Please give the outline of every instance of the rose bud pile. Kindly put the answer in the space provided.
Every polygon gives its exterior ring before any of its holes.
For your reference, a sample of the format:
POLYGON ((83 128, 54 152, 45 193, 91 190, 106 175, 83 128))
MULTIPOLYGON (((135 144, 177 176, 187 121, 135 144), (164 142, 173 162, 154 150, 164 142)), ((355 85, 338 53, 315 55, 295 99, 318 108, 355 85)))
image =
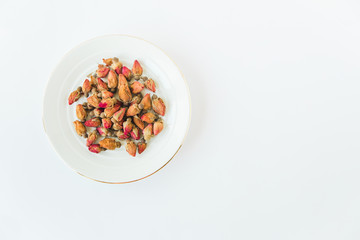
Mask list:
POLYGON ((124 141, 126 150, 131 156, 135 157, 137 152, 140 154, 145 151, 149 141, 153 137, 159 134, 164 129, 164 120, 159 116, 165 116, 166 110, 166 106, 163 99, 154 94, 143 92, 146 91, 156 92, 156 85, 153 79, 143 76, 143 69, 138 60, 135 60, 131 69, 123 65, 115 56, 114 58, 103 59, 103 64, 99 64, 97 70, 86 79, 81 86, 71 93, 68 98, 68 104, 71 105, 79 100, 82 96, 86 96, 86 101, 82 104, 77 104, 76 111, 77 120, 73 122, 75 130, 78 135, 86 138, 86 145, 89 151, 93 153, 99 153, 106 150, 114 150, 121 147, 121 141, 124 141))

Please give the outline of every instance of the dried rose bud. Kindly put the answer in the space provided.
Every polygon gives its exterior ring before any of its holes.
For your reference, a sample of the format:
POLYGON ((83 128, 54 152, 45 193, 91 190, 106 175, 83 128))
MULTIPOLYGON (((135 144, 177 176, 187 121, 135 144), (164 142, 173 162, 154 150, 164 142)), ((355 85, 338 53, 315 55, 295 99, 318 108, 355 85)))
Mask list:
POLYGON ((144 128, 144 122, 136 115, 133 117, 133 121, 137 127, 139 127, 142 131, 144 128))
POLYGON ((130 137, 130 136, 126 134, 124 134, 124 132, 120 130, 121 131, 117 131, 116 134, 116 136, 120 139, 124 139, 122 140, 127 139, 130 137))
POLYGON ((97 84, 96 78, 92 75, 90 77, 90 82, 91 86, 96 86, 97 84))
POLYGON ((122 124, 118 123, 120 122, 116 122, 114 123, 113 124, 112 129, 117 130, 121 130, 122 128, 122 124))
POLYGON ((105 116, 109 118, 113 116, 113 114, 119 110, 120 108, 120 104, 117 104, 112 107, 105 108, 104 112, 105 116))
POLYGON ((100 115, 103 111, 103 109, 99 108, 97 108, 93 110, 94 116, 96 117, 100 117, 100 115))
POLYGON ((92 106, 96 108, 99 107, 100 99, 95 95, 93 95, 88 98, 87 99, 88 103, 92 106))
POLYGON ((96 69, 96 73, 99 78, 103 78, 107 76, 107 75, 110 70, 109 68, 105 67, 103 66, 105 65, 99 65, 97 71, 96 69))
POLYGON ((101 100, 101 102, 99 104, 100 109, 101 108, 105 108, 112 107, 116 104, 117 104, 117 99, 113 98, 108 98, 101 100))
POLYGON ((157 97, 158 96, 154 94, 152 97, 152 107, 155 112, 163 116, 165 115, 166 107, 162 99, 157 97))
POLYGON ((121 109, 113 114, 113 118, 117 121, 118 121, 118 122, 122 120, 125 114, 126 110, 126 108, 121 108, 121 109))
POLYGON ((150 94, 146 94, 143 98, 140 103, 145 107, 142 109, 147 110, 151 109, 152 104, 151 101, 150 94))
POLYGON ((130 105, 132 105, 136 103, 139 104, 141 102, 142 98, 140 94, 136 95, 132 98, 132 99, 130 103, 130 105))
POLYGON ((163 121, 161 120, 159 120, 155 122, 153 126, 153 129, 154 135, 158 135, 163 129, 163 121))
POLYGON ((109 132, 108 129, 107 129, 103 127, 98 127, 97 129, 98 133, 102 136, 106 136, 109 132))
POLYGON ((115 67, 114 70, 118 75, 121 74, 121 69, 123 68, 119 67, 115 67))
POLYGON ((126 85, 120 85, 118 93, 119 95, 120 100, 124 102, 125 103, 127 103, 131 101, 132 97, 129 87, 126 85))
POLYGON ((93 144, 91 145, 90 145, 88 149, 89 149, 90 152, 96 153, 100 153, 102 150, 99 144, 93 144))
POLYGON ((157 116, 153 113, 152 112, 148 112, 146 113, 141 116, 141 120, 147 123, 152 123, 156 120, 157 116))
POLYGON ((149 141, 152 136, 153 129, 153 125, 151 124, 148 125, 148 126, 144 128, 143 133, 144 139, 147 141, 149 141))
POLYGON ((114 70, 118 75, 122 73, 121 72, 122 67, 115 67, 114 70))
POLYGON ((95 117, 93 118, 92 118, 88 120, 85 122, 85 126, 90 127, 97 127, 101 125, 101 122, 99 118, 95 117))
POLYGON ((69 95, 68 100, 68 104, 71 105, 78 100, 81 96, 81 92, 77 90, 74 91, 69 95))
POLYGON ((84 125, 79 121, 77 120, 73 122, 74 126, 76 131, 79 136, 85 136, 86 132, 86 129, 84 125))
POLYGON ((88 137, 86 142, 86 146, 88 147, 93 144, 96 140, 98 136, 98 134, 96 130, 95 130, 91 132, 88 137))
POLYGON ((130 80, 131 76, 132 72, 131 74, 130 68, 129 70, 126 66, 123 66, 122 69, 122 73, 126 78, 126 79, 130 80))
POLYGON ((82 90, 86 97, 87 95, 88 97, 88 95, 91 90, 91 85, 89 80, 87 79, 86 79, 83 84, 82 86, 82 90))
POLYGON ((112 92, 105 90, 106 91, 102 91, 102 98, 104 99, 113 97, 114 95, 112 92))
POLYGON ((119 59, 114 57, 113 60, 113 64, 112 62, 111 68, 115 70, 115 72, 119 75, 121 72, 122 67, 122 63, 118 61, 120 60, 119 59))
POLYGON ((99 91, 101 91, 108 90, 108 86, 107 85, 101 78, 97 78, 97 87, 99 91))
POLYGON ((102 59, 103 61, 106 65, 107 66, 108 66, 112 65, 113 61, 113 59, 112 58, 104 59, 105 58, 102 59))
POLYGON ((118 79, 118 88, 122 85, 128 85, 128 83, 124 75, 123 74, 119 74, 118 79))
POLYGON ((121 145, 121 143, 116 141, 114 140, 116 139, 110 138, 105 138, 99 142, 100 146, 103 148, 110 150, 115 150, 115 148, 119 148, 121 145))
POLYGON ((126 146, 126 150, 131 156, 135 157, 136 155, 136 146, 134 142, 128 139, 127 142, 126 146))
POLYGON ((104 127, 107 129, 111 128, 112 124, 111 120, 108 118, 103 118, 102 121, 103 128, 104 127))
POLYGON ((134 126, 131 132, 130 133, 131 137, 135 140, 139 140, 140 138, 140 132, 138 128, 134 126))
POLYGON ((132 72, 135 73, 133 74, 138 76, 142 75, 143 71, 143 70, 139 62, 137 61, 139 60, 135 60, 132 68, 132 72))
POLYGON ((125 134, 126 134, 130 133, 133 127, 133 125, 131 121, 131 118, 127 118, 127 119, 123 124, 123 129, 125 134))
POLYGON ((138 153, 141 154, 146 148, 147 144, 143 141, 141 143, 140 141, 137 145, 138 149, 138 153))
POLYGON ((133 82, 130 86, 132 93, 135 94, 139 93, 144 89, 144 85, 141 83, 137 81, 133 82))
POLYGON ((111 88, 116 88, 118 84, 118 82, 116 73, 112 70, 109 73, 107 81, 108 79, 108 87, 111 88))
POLYGON ((151 79, 149 79, 145 81, 145 87, 151 91, 154 92, 156 92, 155 82, 151 79))
POLYGON ((86 119, 87 115, 87 113, 82 104, 78 104, 76 107, 76 114, 77 118, 81 121, 84 121, 86 119))
POLYGON ((143 106, 142 104, 138 104, 134 103, 136 104, 131 105, 128 110, 126 114, 126 116, 132 116, 136 115, 141 112, 142 108, 143 110, 143 106))

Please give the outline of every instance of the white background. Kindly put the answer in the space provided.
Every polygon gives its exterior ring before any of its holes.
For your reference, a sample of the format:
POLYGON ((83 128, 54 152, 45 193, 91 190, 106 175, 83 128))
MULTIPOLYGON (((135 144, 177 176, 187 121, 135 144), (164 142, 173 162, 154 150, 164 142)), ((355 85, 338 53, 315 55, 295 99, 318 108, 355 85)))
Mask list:
POLYGON ((0 201, 0 239, 56 239, 142 239, 275 239, 360 239, 360 234, 360 155, 359 151, 360 137, 360 2, 355 0, 229 1, 74 1, 19 1, 1 0, 0 5, 1 132, 0 201), (111 33, 119 33, 139 36, 161 47, 178 64, 189 84, 192 97, 192 121, 188 136, 181 150, 169 165, 155 175, 139 182, 123 185, 110 185, 91 181, 76 174, 63 163, 53 150, 42 128, 42 99, 45 86, 51 71, 64 54, 82 41, 96 36, 111 33))

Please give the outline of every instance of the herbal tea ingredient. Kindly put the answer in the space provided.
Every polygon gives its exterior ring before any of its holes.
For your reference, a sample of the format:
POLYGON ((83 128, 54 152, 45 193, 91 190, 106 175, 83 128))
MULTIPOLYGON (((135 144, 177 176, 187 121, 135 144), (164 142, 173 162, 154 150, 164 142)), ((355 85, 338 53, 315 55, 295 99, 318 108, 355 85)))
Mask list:
POLYGON ((87 138, 86 145, 91 153, 99 153, 106 150, 114 150, 121 147, 121 143, 117 140, 126 140, 125 150, 132 156, 136 157, 136 149, 140 155, 147 148, 147 144, 153 136, 157 135, 163 130, 164 124, 159 115, 164 116, 166 111, 166 106, 163 100, 155 94, 146 93, 146 94, 141 93, 146 89, 156 93, 156 88, 154 80, 143 75, 143 69, 138 60, 135 60, 131 70, 120 62, 119 58, 113 58, 103 59, 104 64, 99 64, 97 69, 94 74, 90 75, 90 79, 85 79, 82 86, 71 92, 68 98, 68 104, 71 105, 85 95, 87 101, 76 106, 76 117, 79 119, 73 122, 76 133, 80 136, 87 138))

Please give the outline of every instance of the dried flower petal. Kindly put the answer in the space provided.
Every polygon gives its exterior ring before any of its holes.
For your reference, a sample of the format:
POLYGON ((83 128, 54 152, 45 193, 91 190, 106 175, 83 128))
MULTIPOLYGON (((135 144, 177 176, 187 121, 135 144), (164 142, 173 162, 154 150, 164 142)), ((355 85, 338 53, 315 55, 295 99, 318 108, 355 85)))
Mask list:
POLYGON ((82 90, 86 97, 87 95, 88 97, 88 93, 91 91, 91 85, 89 80, 87 79, 86 79, 83 84, 82 86, 82 90))
POLYGON ((143 70, 139 62, 137 61, 139 60, 135 60, 132 68, 132 71, 134 75, 138 75, 138 76, 142 75, 143 71, 143 70))
POLYGON ((108 77, 107 81, 108 79, 108 87, 111 88, 116 88, 118 83, 117 76, 116 74, 112 69, 109 73, 108 77))
POLYGON ((128 85, 128 83, 124 75, 123 74, 119 74, 118 79, 118 87, 120 87, 122 85, 128 85))
POLYGON ((116 99, 114 98, 105 98, 107 99, 103 99, 99 104, 100 109, 101 108, 105 108, 112 107, 116 104, 118 103, 116 99))
POLYGON ((103 61, 106 65, 107 66, 108 66, 112 65, 113 61, 113 59, 112 58, 104 59, 105 58, 102 59, 103 61))
POLYGON ((119 59, 114 57, 113 60, 113 64, 112 62, 111 68, 115 70, 115 72, 119 75, 121 72, 122 67, 122 63, 118 61, 120 60, 119 59))
POLYGON ((115 139, 111 138, 105 138, 99 142, 100 146, 103 148, 105 148, 109 150, 115 150, 115 148, 119 148, 121 146, 120 142, 115 141, 115 139))
POLYGON ((120 139, 124 139, 122 140, 127 139, 130 137, 130 136, 126 134, 124 134, 124 132, 120 130, 121 131, 117 131, 116 134, 116 136, 120 139))
POLYGON ((155 112, 163 116, 165 115, 166 107, 162 99, 157 97, 158 96, 154 94, 152 97, 152 107, 155 112))
POLYGON ((98 133, 102 136, 106 136, 108 133, 109 132, 108 129, 107 129, 103 127, 98 127, 97 129, 98 133))
POLYGON ((125 103, 127 103, 131 101, 132 97, 129 87, 126 85, 121 85, 119 88, 118 95, 119 93, 119 98, 125 103))
POLYGON ((144 128, 143 133, 144 139, 147 141, 149 141, 152 136, 153 129, 153 125, 151 124, 148 125, 148 126, 144 128))
POLYGON ((99 108, 100 99, 95 95, 93 95, 88 98, 87 99, 88 103, 92 106, 97 108, 98 106, 99 108))
POLYGON ((131 131, 133 127, 133 125, 131 121, 131 118, 127 118, 127 119, 123 124, 124 135, 125 133, 126 135, 131 132, 131 131))
POLYGON ((149 79, 145 81, 145 87, 151 91, 154 92, 156 92, 155 82, 151 79, 149 79))
POLYGON ((97 78, 97 87, 99 91, 101 91, 108 90, 108 86, 107 85, 101 78, 97 78))
POLYGON ((128 139, 127 142, 126 146, 126 150, 131 156, 135 157, 136 155, 136 146, 134 142, 128 139))
POLYGON ((113 97, 114 95, 112 92, 105 90, 106 91, 102 91, 102 98, 105 99, 113 97))
POLYGON ((117 121, 118 121, 118 122, 122 120, 125 114, 126 110, 126 108, 121 108, 120 110, 113 114, 113 118, 117 121))
POLYGON ((153 128, 154 135, 158 135, 163 129, 163 121, 161 120, 159 120, 155 122, 153 128))
POLYGON ((137 81, 136 81, 132 83, 130 87, 133 94, 135 94, 139 93, 144 89, 144 85, 141 83, 137 81))
POLYGON ((157 116, 153 113, 152 112, 148 112, 146 113, 141 116, 141 120, 147 123, 152 123, 156 120, 157 116))
POLYGON ((122 69, 122 73, 126 78, 126 79, 130 80, 131 76, 132 72, 131 74, 130 68, 129 70, 126 66, 123 66, 122 69))
POLYGON ((97 85, 97 81, 95 77, 92 75, 90 77, 90 82, 91 86, 96 86, 97 85))
POLYGON ((116 122, 114 123, 113 124, 112 129, 117 130, 115 131, 120 130, 122 129, 122 124, 118 123, 120 122, 116 122))
POLYGON ((85 122, 85 126, 90 127, 97 127, 101 125, 101 122, 99 118, 95 117, 93 118, 92 118, 88 120, 85 122))
POLYGON ((132 98, 130 105, 132 105, 136 103, 139 104, 141 102, 142 98, 140 94, 136 95, 132 98))
POLYGON ((111 128, 112 124, 111 120, 108 118, 103 118, 102 120, 102 124, 104 128, 108 129, 111 128))
POLYGON ((81 92, 77 90, 74 91, 69 95, 68 100, 68 104, 71 105, 78 100, 81 96, 81 92))
POLYGON ((84 125, 79 121, 77 120, 73 122, 74 126, 76 131, 79 136, 85 136, 86 132, 86 129, 84 125))
POLYGON ((136 104, 131 105, 128 110, 126 114, 126 116, 132 116, 136 115, 141 112, 142 108, 143 110, 143 105, 141 104, 134 103, 136 104))
POLYGON ((110 70, 109 68, 102 66, 104 65, 99 65, 99 67, 96 71, 96 73, 99 78, 103 78, 107 76, 107 75, 110 70))
POLYGON ((139 140, 140 138, 140 132, 138 128, 134 126, 131 132, 130 133, 131 137, 135 140, 139 140))
POLYGON ((113 114, 119 110, 120 108, 120 104, 117 104, 112 107, 105 108, 104 112, 105 116, 109 118, 113 116, 113 114))
POLYGON ((76 107, 76 115, 79 120, 82 121, 86 119, 87 113, 83 106, 81 105, 83 104, 78 104, 76 107))
POLYGON ((143 142, 139 142, 137 145, 138 149, 138 153, 141 154, 146 148, 147 144, 146 143, 142 141, 143 142))
POLYGON ((94 116, 99 117, 100 117, 100 115, 103 111, 105 109, 97 108, 93 110, 94 114, 94 116))
POLYGON ((90 145, 88 149, 89 149, 90 152, 96 153, 100 153, 102 150, 99 144, 93 144, 91 145, 90 145))
POLYGON ((142 131, 144 128, 144 122, 136 115, 133 117, 133 121, 137 127, 139 127, 142 131))
POLYGON ((86 142, 86 146, 88 147, 93 144, 96 140, 98 136, 97 131, 95 130, 91 132, 88 137, 86 142))
POLYGON ((146 94, 143 98, 140 103, 144 106, 143 110, 147 110, 151 109, 152 104, 151 101, 150 94, 146 94))

